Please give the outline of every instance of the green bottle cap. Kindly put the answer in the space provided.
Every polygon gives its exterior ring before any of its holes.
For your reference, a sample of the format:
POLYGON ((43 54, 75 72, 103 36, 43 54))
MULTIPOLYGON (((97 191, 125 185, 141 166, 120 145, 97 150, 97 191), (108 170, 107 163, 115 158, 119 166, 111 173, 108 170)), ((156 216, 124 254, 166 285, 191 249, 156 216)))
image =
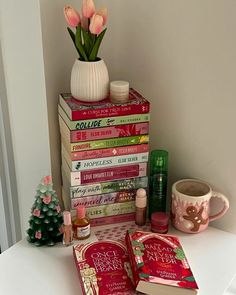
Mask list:
POLYGON ((167 172, 168 170, 168 152, 164 150, 153 150, 151 153, 151 175, 158 172, 167 172))

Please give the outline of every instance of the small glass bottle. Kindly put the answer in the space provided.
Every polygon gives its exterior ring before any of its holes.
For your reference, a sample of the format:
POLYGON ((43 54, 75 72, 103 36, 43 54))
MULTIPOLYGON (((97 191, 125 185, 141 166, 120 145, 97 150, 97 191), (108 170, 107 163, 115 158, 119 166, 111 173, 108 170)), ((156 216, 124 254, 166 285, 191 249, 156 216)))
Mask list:
POLYGON ((68 211, 64 211, 63 214, 63 245, 68 246, 72 244, 73 238, 73 233, 71 219, 71 213, 68 211))
POLYGON ((147 201, 147 197, 145 189, 141 188, 136 191, 136 196, 135 203, 136 207, 135 216, 135 223, 140 226, 145 225, 146 221, 146 217, 147 201))
POLYGON ((90 222, 88 218, 86 216, 86 210, 85 206, 79 206, 76 208, 77 214, 77 216, 73 223, 74 238, 80 240, 82 240, 88 238, 90 235, 90 222))
POLYGON ((155 150, 151 152, 151 164, 150 171, 149 194, 149 219, 151 219, 151 214, 154 212, 165 212, 166 210, 167 185, 168 162, 168 152, 164 150, 155 150))

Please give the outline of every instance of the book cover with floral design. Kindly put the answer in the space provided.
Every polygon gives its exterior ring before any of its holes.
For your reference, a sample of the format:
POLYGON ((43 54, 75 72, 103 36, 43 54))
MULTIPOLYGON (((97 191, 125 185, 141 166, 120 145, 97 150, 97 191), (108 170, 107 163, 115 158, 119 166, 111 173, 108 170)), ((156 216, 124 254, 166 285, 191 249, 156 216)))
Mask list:
POLYGON ((134 231, 127 231, 126 238, 126 242, 130 258, 134 281, 137 290, 144 293, 151 294, 155 294, 155 292, 161 292, 157 294, 197 294, 198 287, 178 237, 168 235, 163 235, 154 233, 138 231, 134 231), (177 287, 177 289, 173 291, 173 287, 177 287), (170 289, 170 293, 168 293, 168 288, 170 289))
POLYGON ((132 282, 132 273, 126 248, 124 244, 120 242, 112 240, 108 240, 104 241, 100 241, 82 244, 73 247, 75 261, 79 274, 83 294, 90 295, 135 295, 134 286, 132 282))

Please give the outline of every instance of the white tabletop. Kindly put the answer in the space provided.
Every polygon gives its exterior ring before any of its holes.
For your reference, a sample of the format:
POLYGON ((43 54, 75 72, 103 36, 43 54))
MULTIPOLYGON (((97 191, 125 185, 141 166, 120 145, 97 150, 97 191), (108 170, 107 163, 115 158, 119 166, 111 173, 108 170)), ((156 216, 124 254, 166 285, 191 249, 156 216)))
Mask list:
MULTIPOLYGON (((30 244, 26 240, 22 240, 0 255, 0 294, 3 295, 43 295, 80 295, 82 294, 72 253, 72 246, 66 247, 59 245, 52 247, 36 247, 30 244)), ((206 231, 200 234, 189 235, 173 230, 169 233, 178 235, 182 244, 190 264, 199 287, 199 295, 236 295, 236 282, 230 285, 236 271, 236 256, 235 252, 236 246, 236 235, 228 233, 209 227, 206 231), (224 291, 228 288, 227 292, 224 291)), ((101 226, 94 229, 99 231, 101 226)), ((95 239, 93 234, 91 240, 95 239)), ((101 228, 107 228, 108 226, 101 228)))

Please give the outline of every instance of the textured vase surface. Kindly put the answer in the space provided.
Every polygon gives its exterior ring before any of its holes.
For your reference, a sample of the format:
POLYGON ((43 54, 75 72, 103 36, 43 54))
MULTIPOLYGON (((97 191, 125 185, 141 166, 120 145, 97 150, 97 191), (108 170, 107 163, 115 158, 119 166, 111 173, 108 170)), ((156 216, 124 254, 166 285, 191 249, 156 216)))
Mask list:
POLYGON ((106 98, 108 94, 109 86, 109 77, 107 68, 105 63, 102 59, 98 61, 93 62, 89 62, 81 61, 77 59, 74 64, 72 68, 71 77, 71 92, 73 97, 79 100, 89 102, 93 102, 102 100, 106 98))

